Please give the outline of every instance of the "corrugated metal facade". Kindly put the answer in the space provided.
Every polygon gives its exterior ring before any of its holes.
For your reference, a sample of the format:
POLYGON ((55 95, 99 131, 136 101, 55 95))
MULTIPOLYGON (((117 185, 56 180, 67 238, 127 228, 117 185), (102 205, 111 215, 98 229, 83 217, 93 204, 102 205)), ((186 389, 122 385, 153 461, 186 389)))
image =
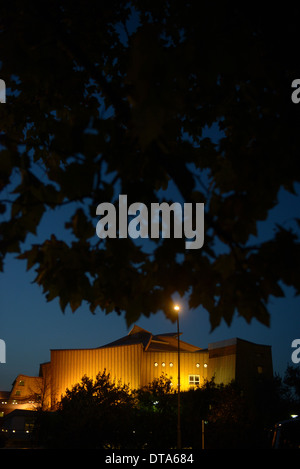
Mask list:
POLYGON ((71 389, 73 385, 80 382, 83 376, 85 375, 94 380, 98 373, 105 371, 110 374, 111 380, 120 381, 124 384, 128 384, 133 389, 140 387, 140 380, 141 362, 143 349, 141 344, 117 347, 93 349, 65 350, 51 350, 51 370, 52 392, 56 397, 56 402, 64 393, 67 388, 71 389))
MULTIPOLYGON (((18 405, 27 405, 26 400, 32 400, 32 391, 41 395, 44 405, 55 406, 67 389, 81 382, 84 375, 94 380, 99 372, 109 373, 112 381, 128 385, 132 389, 137 389, 149 384, 156 378, 160 378, 163 374, 171 380, 175 390, 178 383, 178 338, 177 334, 154 335, 135 325, 131 332, 126 336, 102 347, 91 349, 75 349, 51 350, 51 361, 40 365, 39 378, 19 375, 10 394, 9 401, 18 401, 18 405)), ((272 355, 270 346, 256 344, 236 338, 209 344, 207 349, 201 349, 190 344, 180 341, 180 379, 182 392, 194 386, 203 385, 205 380, 214 377, 216 383, 222 383, 226 384, 234 380, 245 389, 249 389, 262 377, 269 378, 273 377, 272 355)))
MULTIPOLYGON (((115 382, 129 385, 132 390, 148 385, 156 378, 160 378, 162 374, 171 379, 173 386, 177 388, 178 370, 178 362, 177 337, 167 335, 153 336, 148 332, 136 326, 129 335, 105 346, 95 349, 63 350, 51 350, 51 363, 43 367, 42 375, 50 381, 49 374, 51 375, 51 384, 52 404, 60 400, 67 388, 71 389, 75 384, 79 383, 84 375, 94 380, 99 372, 106 371, 115 382)), ((266 376, 273 376, 271 350, 269 346, 257 345, 237 338, 210 344, 207 350, 200 349, 185 343, 181 341, 180 360, 180 379, 182 391, 188 390, 191 386, 203 385, 205 379, 210 380, 213 376, 216 383, 228 383, 234 379, 246 386, 257 379, 258 373, 262 373, 266 376)))
POLYGON ((231 382, 236 376, 236 354, 230 354, 230 355, 210 357, 209 360, 209 374, 208 378, 211 379, 213 376, 215 379, 215 383, 218 384, 222 383, 227 384, 231 382))
MULTIPOLYGON (((111 379, 129 385, 131 389, 137 389, 150 383, 163 374, 172 380, 173 385, 177 387, 178 367, 178 356, 177 352, 144 351, 141 344, 120 346, 108 348, 69 350, 51 350, 51 371, 52 393, 56 396, 55 401, 59 400, 67 388, 71 389, 73 385, 80 382, 84 374, 93 380, 99 372, 110 373, 111 379)), ((191 387, 189 376, 198 376, 201 386, 208 375, 208 351, 199 352, 180 352, 180 359, 181 390, 185 390, 191 387)))

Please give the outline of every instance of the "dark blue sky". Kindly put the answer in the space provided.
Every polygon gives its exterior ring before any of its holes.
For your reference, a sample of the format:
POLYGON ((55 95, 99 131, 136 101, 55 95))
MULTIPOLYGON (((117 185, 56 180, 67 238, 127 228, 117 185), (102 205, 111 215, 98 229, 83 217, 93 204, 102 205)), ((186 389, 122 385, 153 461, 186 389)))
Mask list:
MULTIPOLYGON (((14 255, 6 258, 4 273, 0 273, 0 305, 1 317, 0 338, 6 342, 6 364, 0 364, 0 390, 9 390, 17 374, 38 375, 40 363, 50 361, 50 349, 61 348, 90 348, 97 347, 125 335, 129 332, 124 317, 112 313, 106 316, 98 310, 95 316, 91 314, 87 305, 83 305, 74 314, 68 307, 64 315, 61 311, 57 300, 47 303, 40 288, 32 282, 35 276, 34 270, 26 272, 26 262, 14 259, 14 255)), ((285 288, 286 298, 278 299, 274 298, 269 307, 271 314, 271 325, 268 329, 255 320, 249 325, 241 318, 236 317, 229 328, 224 322, 211 334, 208 313, 200 308, 195 310, 189 310, 186 302, 183 306, 180 321, 180 328, 183 332, 182 339, 195 345, 205 348, 212 342, 235 337, 272 346, 274 372, 283 375, 288 364, 292 364, 291 357, 292 352, 291 341, 300 337, 299 316, 300 298, 294 296, 293 289, 285 288)), ((272 211, 268 222, 260 225, 260 233, 264 238, 271 234, 275 221, 290 227, 292 217, 299 216, 299 197, 281 192, 280 205, 272 211)), ((176 324, 169 322, 162 313, 146 318, 141 318, 136 324, 154 333, 175 331, 176 324)), ((38 234, 44 236, 48 232, 60 230, 70 215, 68 207, 63 207, 58 218, 57 212, 50 213, 40 227, 38 234)), ((33 237, 28 239, 28 243, 36 241, 33 237)), ((95 227, 97 222, 97 217, 95 217, 95 227)))

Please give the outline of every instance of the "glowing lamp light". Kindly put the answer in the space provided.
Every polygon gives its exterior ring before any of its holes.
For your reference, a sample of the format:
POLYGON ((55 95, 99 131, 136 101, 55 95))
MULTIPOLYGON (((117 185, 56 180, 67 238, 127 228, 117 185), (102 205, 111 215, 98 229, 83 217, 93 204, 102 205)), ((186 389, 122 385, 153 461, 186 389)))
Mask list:
POLYGON ((174 310, 179 312, 180 311, 180 307, 177 303, 175 306, 174 304, 174 310))

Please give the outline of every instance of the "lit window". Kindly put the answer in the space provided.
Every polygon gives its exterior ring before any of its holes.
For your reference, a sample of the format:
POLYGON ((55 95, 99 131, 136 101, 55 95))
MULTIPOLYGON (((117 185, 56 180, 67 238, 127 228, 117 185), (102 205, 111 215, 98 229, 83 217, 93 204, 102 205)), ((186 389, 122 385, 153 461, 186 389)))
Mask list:
POLYGON ((257 372, 260 374, 264 373, 263 372, 263 367, 262 366, 258 366, 257 368, 257 372))
POLYGON ((157 361, 156 363, 155 361, 154 366, 157 367, 158 365, 157 361))
POLYGON ((189 375, 189 385, 192 386, 196 386, 200 384, 200 376, 198 375, 189 375))
POLYGON ((28 421, 30 422, 26 422, 25 425, 25 429, 26 433, 28 433, 32 432, 34 428, 34 424, 33 421, 28 421))

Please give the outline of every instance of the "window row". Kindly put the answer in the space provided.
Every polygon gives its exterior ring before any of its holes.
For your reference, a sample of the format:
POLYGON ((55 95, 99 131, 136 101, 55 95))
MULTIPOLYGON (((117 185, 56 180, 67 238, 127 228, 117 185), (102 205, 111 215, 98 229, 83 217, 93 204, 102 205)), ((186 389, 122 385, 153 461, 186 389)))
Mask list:
MULTIPOLYGON (((161 364, 162 367, 165 367, 166 365, 165 361, 164 363, 163 361, 161 364)), ((171 361, 169 364, 170 367, 173 367, 174 365, 171 361)), ((198 363, 197 362, 195 366, 198 368, 200 367, 200 364, 198 363)), ((158 362, 154 362, 154 366, 156 367, 158 366, 158 362)), ((204 363, 204 368, 207 368, 208 365, 206 364, 208 363, 204 363)))

